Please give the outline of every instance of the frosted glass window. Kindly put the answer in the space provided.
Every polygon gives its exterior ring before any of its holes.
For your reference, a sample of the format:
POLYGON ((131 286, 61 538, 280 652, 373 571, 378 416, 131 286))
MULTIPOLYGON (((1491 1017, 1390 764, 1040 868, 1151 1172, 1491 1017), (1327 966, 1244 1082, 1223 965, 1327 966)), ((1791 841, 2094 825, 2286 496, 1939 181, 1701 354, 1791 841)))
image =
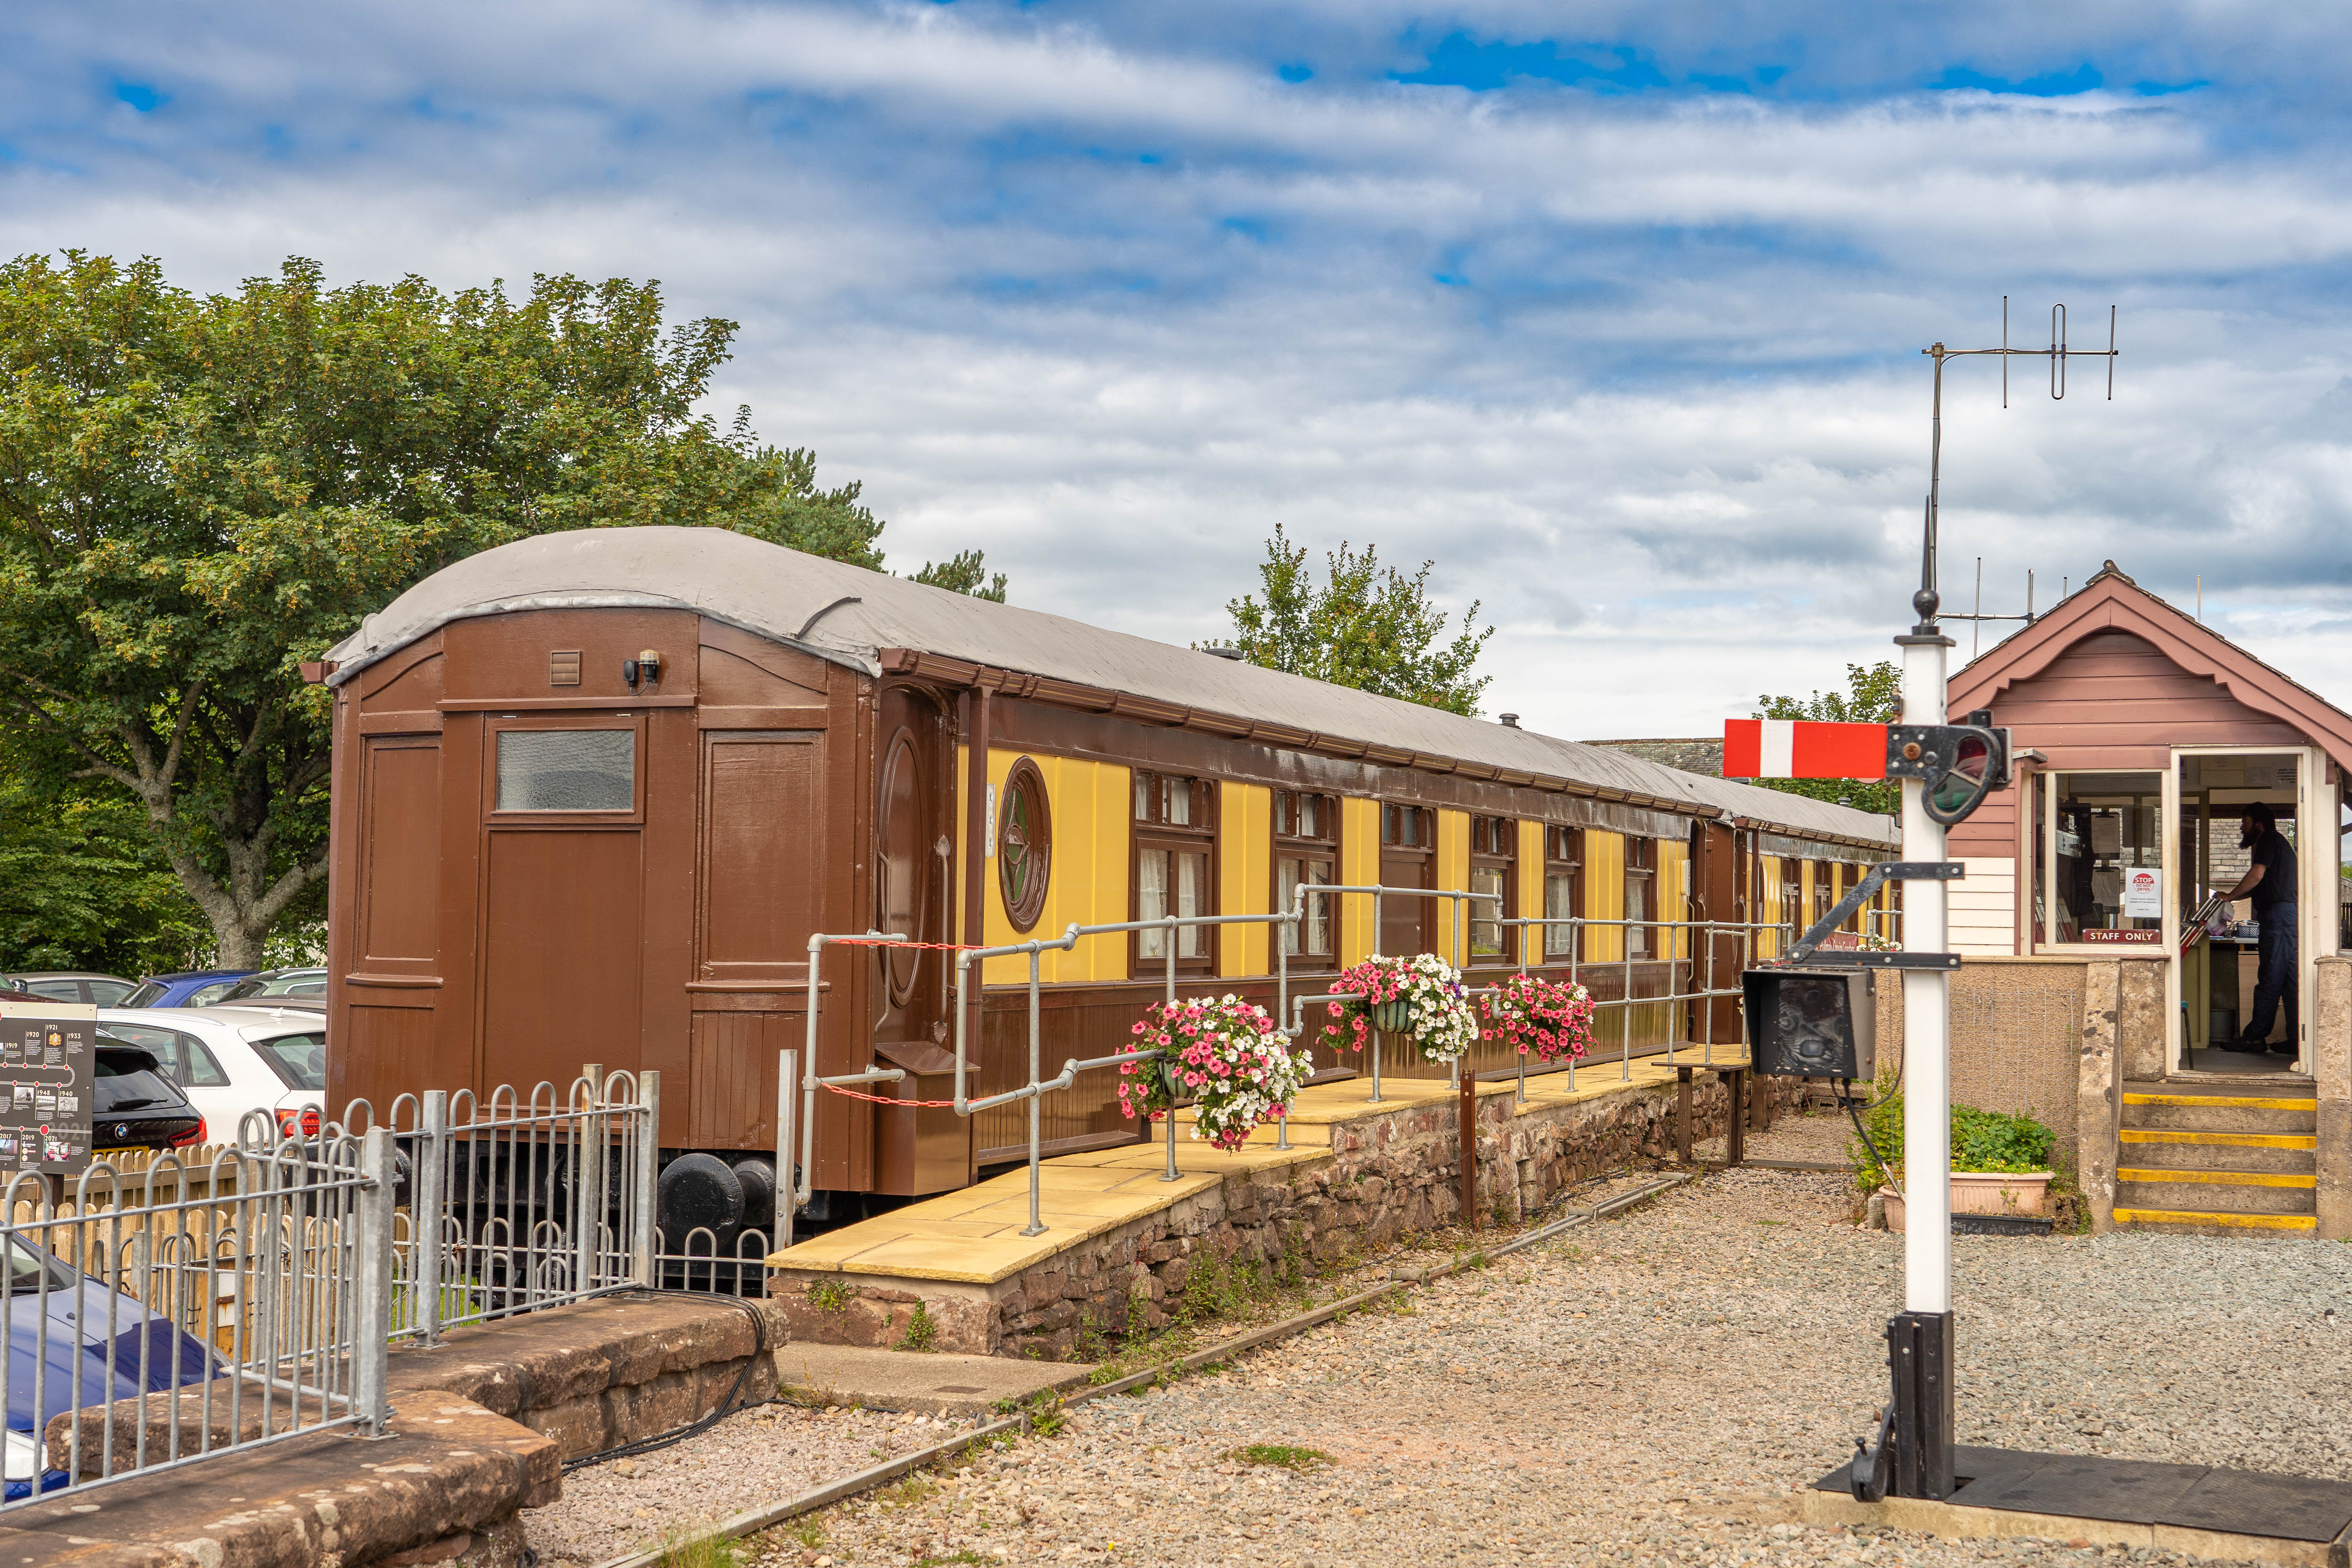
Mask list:
MULTIPOLYGON (((1168 851, 1146 849, 1139 857, 1138 919, 1144 921, 1163 919, 1169 915, 1168 887, 1171 855, 1168 851)), ((1164 959, 1168 953, 1166 930, 1145 930, 1139 933, 1139 956, 1148 959, 1164 959)))
POLYGON ((1484 896, 1472 900, 1471 951, 1474 957, 1500 957, 1505 952, 1504 933, 1507 929, 1499 923, 1505 912, 1506 871, 1501 868, 1483 867, 1472 869, 1470 892, 1484 896))
MULTIPOLYGON (((1303 921, 1296 926, 1286 924, 1280 928, 1284 951, 1288 954, 1327 955, 1330 954, 1331 899, 1328 896, 1311 896, 1305 900, 1303 921)), ((1284 858, 1278 861, 1278 909, 1286 910, 1292 909, 1297 889, 1302 884, 1328 885, 1334 880, 1328 862, 1298 858, 1284 858)))
MULTIPOLYGON (((1209 857, 1205 854, 1179 853, 1174 857, 1176 875, 1176 916, 1188 919, 1208 915, 1206 898, 1209 857)), ((1209 934, 1205 927, 1190 926, 1178 929, 1178 958, 1206 958, 1209 934)))
MULTIPOLYGON (((1546 914, 1548 920, 1569 920, 1577 917, 1574 873, 1553 872, 1546 876, 1546 914)), ((1544 950, 1548 956, 1571 954, 1576 949, 1575 926, 1558 924, 1545 927, 1544 950)))
POLYGON ((634 805, 634 730, 501 731, 498 733, 497 809, 500 811, 629 811, 634 805))

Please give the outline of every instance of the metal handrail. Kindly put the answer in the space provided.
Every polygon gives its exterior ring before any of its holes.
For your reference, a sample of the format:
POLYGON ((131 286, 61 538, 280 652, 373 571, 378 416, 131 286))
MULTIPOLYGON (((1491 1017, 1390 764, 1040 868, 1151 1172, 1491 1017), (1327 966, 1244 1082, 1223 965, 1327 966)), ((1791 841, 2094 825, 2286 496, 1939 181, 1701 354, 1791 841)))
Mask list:
MULTIPOLYGON (((1165 1000, 1176 1001, 1178 930, 1246 923, 1295 924, 1302 918, 1303 900, 1296 899, 1290 911, 1256 914, 1180 917, 1088 925, 1071 922, 1062 937, 991 948, 964 949, 956 955, 957 980, 955 1109, 960 1117, 1019 1100, 1028 1100, 1030 1217, 1024 1237, 1045 1232, 1040 1215, 1042 1149, 1041 1104, 1043 1093, 1070 1087, 1079 1071, 1154 1058, 1164 1054, 1157 1048, 1084 1060, 1069 1059, 1054 1079, 1041 1079, 1040 955, 1046 950, 1071 951, 1081 937, 1157 930, 1164 932, 1165 1000), (991 957, 1022 955, 1028 957, 1029 1080, 1020 1088, 972 1100, 968 1094, 970 986, 972 963, 991 957)), ((1167 1116, 1165 1183, 1178 1181, 1174 1106, 1167 1116)), ((1286 948, 1276 940, 1277 1019, 1288 985, 1286 948)), ((1277 1147, 1288 1148, 1287 1114, 1279 1119, 1277 1147)))
MULTIPOLYGON (((1368 952, 1378 958, 1382 900, 1394 895, 1451 901, 1450 963, 1467 968, 1461 938, 1464 903, 1481 900, 1498 905, 1497 923, 1518 926, 1584 925, 1739 931, 1748 955, 1760 931, 1794 931, 1788 922, 1672 921, 1580 917, 1501 918, 1502 894, 1369 884, 1298 883, 1289 910, 1261 913, 1162 918, 1088 925, 1072 921, 1059 937, 957 951, 953 1110, 961 1117, 1019 1100, 1028 1101, 1030 1217, 1023 1236, 1041 1235, 1042 1097, 1071 1087, 1079 1072, 1160 1058, 1160 1048, 1069 1060, 1050 1079, 1041 1073, 1041 957, 1045 951, 1074 952, 1080 938, 1153 931, 1164 931, 1165 1000, 1176 1001, 1178 931, 1227 925, 1299 926, 1308 896, 1369 895, 1373 900, 1368 952), (975 1099, 969 1094, 971 989, 973 964, 1001 956, 1028 959, 1029 1068, 1027 1080, 1018 1088, 975 1099)), ((788 1196, 776 1220, 780 1247, 791 1247, 794 1215, 813 1196, 814 1095, 822 1086, 903 1081, 905 1069, 875 1067, 853 1074, 816 1075, 821 955, 827 943, 908 941, 904 934, 871 931, 852 935, 818 933, 810 937, 805 1053, 780 1052, 777 1143, 778 1185, 788 1196), (792 1102, 799 1089, 798 1116, 792 1102)), ((1286 943, 1275 939, 1276 1026, 1287 1039, 1304 1037, 1306 1004, 1356 999, 1353 993, 1290 996, 1286 943)), ((1703 988, 1685 994, 1673 988, 1665 997, 1632 997, 1630 955, 1626 963, 1626 995, 1612 1005, 1624 1006, 1622 1076, 1630 1080, 1632 1006, 1738 996, 1738 988, 1703 988)), ((1165 1181, 1177 1181, 1175 1115, 1168 1115, 1165 1181)), ((1374 1031, 1371 1102, 1381 1102, 1381 1045, 1374 1031)), ((1277 1119, 1277 1148, 1289 1147, 1287 1114, 1277 1119)), ((1705 1060, 1712 1063, 1712 1008, 1708 1009, 1705 1060)), ((1525 1058, 1518 1065, 1517 1100, 1525 1103, 1525 1058)), ((1578 943, 1570 942, 1570 979, 1579 973, 1578 943)), ((1499 987, 1486 987, 1465 995, 1492 995, 1499 987)), ((1574 1058, 1565 1066, 1574 1089, 1574 1058)), ((1675 1060, 1671 1029, 1666 1052, 1675 1060)))

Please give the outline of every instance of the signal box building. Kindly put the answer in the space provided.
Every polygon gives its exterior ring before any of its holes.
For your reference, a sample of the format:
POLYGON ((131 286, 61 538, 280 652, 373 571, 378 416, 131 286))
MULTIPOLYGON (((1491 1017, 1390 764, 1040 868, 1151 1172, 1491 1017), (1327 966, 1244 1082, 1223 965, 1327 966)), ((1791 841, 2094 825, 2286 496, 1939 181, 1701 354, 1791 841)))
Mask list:
POLYGON ((2344 947, 2347 903, 2339 852, 2346 769, 2352 764, 2352 716, 2137 584, 2110 563, 2075 593, 1950 679, 1949 711, 1990 710, 2021 756, 2012 783, 1950 832, 1950 852, 1967 864, 1967 878, 1950 889, 1954 948, 1978 957, 2118 958, 2157 972, 2144 983, 2161 985, 2162 1047, 2134 1073, 2312 1072, 2319 966, 2344 947), (2296 851, 2300 1016, 2274 1024, 2270 1041, 2297 1048, 2263 1058, 2216 1050, 2246 1028, 2253 993, 2256 942, 2247 900, 2229 908, 2226 929, 2191 921, 2211 896, 2233 889, 2248 867, 2240 819, 2253 802, 2266 803, 2296 851))

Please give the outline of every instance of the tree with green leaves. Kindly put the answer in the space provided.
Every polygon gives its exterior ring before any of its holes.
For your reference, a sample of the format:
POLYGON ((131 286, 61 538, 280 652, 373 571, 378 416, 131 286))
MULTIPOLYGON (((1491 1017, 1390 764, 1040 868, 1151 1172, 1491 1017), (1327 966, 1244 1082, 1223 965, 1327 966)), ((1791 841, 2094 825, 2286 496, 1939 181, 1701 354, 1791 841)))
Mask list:
MULTIPOLYGON (((716 317, 665 327, 658 284, 540 276, 521 300, 496 286, 446 294, 421 279, 329 288, 316 264, 298 258, 231 293, 201 297, 171 286, 152 258, 127 265, 70 250, 58 258, 26 255, 0 268, 0 682, 22 777, 54 803, 96 785, 136 806, 157 853, 209 925, 219 963, 257 964, 269 933, 325 877, 328 695, 300 683, 299 669, 418 579, 464 555, 552 530, 646 523, 716 525, 877 570, 883 523, 860 500, 856 483, 820 489, 813 453, 760 444, 744 408, 725 429, 696 409, 737 328, 716 317)), ((924 570, 978 584, 977 554, 924 570)))
POLYGON ((960 552, 947 562, 929 563, 912 575, 912 580, 998 604, 1007 602, 1007 578, 1003 573, 987 574, 982 552, 975 549, 960 552))
POLYGON ((14 776, 0 776, 0 970, 92 969, 134 975, 185 966, 210 951, 214 939, 200 912, 183 892, 134 802, 86 786, 54 795, 14 776))
POLYGON ((1376 545, 1356 553, 1346 542, 1327 555, 1328 577, 1318 584, 1304 546, 1293 546, 1278 523, 1259 570, 1263 600, 1254 594, 1228 603, 1237 646, 1246 659, 1259 665, 1472 716, 1489 679, 1471 673, 1494 627, 1475 629, 1480 603, 1473 601, 1452 641, 1444 641, 1450 617, 1429 602, 1427 590, 1433 562, 1425 562, 1411 578, 1378 563, 1376 545))
MULTIPOLYGON (((1889 724, 1899 718, 1900 672, 1895 661, 1883 661, 1872 666, 1848 664, 1846 691, 1814 691, 1808 697, 1760 695, 1755 718, 1889 724)), ((1758 779, 1749 781, 1766 787, 1874 813, 1892 815, 1900 811, 1899 782, 1891 780, 1758 779)))

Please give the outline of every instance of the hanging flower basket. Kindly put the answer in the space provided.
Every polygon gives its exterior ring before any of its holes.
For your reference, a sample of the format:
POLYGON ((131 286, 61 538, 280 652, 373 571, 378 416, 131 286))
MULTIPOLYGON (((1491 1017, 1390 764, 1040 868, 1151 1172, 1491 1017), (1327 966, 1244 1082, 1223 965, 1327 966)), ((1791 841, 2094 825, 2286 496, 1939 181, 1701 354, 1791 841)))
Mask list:
POLYGON ((1192 999, 1154 1005, 1131 1029, 1139 1047, 1158 1048, 1158 1058, 1121 1064, 1118 1092, 1123 1113, 1131 1119, 1171 1110, 1188 1100, 1196 1110, 1192 1135, 1227 1151, 1240 1146, 1261 1121, 1286 1113, 1312 1069, 1309 1052, 1293 1052, 1265 1010, 1230 994, 1215 1000, 1192 999))
POLYGON ((1330 986, 1334 993, 1350 993, 1357 999, 1334 1005, 1335 1017, 1326 1025, 1321 1037, 1332 1047, 1360 1050, 1369 1043, 1371 1029, 1412 1037, 1422 1058, 1442 1066, 1457 1060, 1479 1037, 1478 1024, 1458 972, 1434 954, 1423 953, 1411 958, 1376 957, 1346 970, 1330 986))
POLYGON ((1591 1047, 1594 1004, 1588 991, 1579 984, 1545 979, 1521 973, 1504 983, 1496 994, 1478 998, 1482 1038, 1510 1046, 1522 1055, 1532 1053, 1544 1062, 1581 1058, 1591 1047))

